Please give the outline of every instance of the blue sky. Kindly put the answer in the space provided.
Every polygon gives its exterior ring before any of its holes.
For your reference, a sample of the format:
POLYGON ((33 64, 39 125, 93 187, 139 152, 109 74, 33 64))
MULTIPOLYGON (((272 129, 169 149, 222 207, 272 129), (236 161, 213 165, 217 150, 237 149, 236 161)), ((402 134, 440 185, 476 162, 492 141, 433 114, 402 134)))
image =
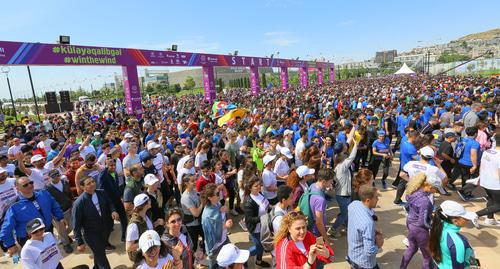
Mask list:
MULTIPOLYGON (((241 55, 264 56, 272 54, 287 58, 311 59, 324 57, 328 60, 338 63, 347 61, 368 59, 374 56, 376 51, 391 49, 404 51, 417 46, 448 42, 464 35, 500 27, 500 18, 492 11, 500 9, 500 1, 381 1, 357 1, 269 0, 155 1, 102 0, 98 1, 1 1, 0 40, 54 43, 60 34, 70 35, 72 44, 117 47, 129 47, 162 50, 176 43, 181 51, 220 53, 224 54, 238 50, 241 55)), ((49 90, 75 89, 81 86, 88 89, 101 87, 105 81, 112 82, 113 72, 122 73, 119 67, 34 67, 32 71, 35 88, 39 93, 49 90)), ((15 98, 29 96, 31 92, 25 67, 11 67, 10 77, 15 98)), ((4 76, 0 76, 0 98, 9 97, 4 76)))

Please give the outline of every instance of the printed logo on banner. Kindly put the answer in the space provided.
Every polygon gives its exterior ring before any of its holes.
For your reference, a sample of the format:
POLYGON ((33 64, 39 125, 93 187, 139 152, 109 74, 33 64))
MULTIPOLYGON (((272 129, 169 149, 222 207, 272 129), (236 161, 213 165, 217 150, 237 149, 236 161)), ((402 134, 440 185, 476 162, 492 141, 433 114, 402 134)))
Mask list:
POLYGON ((0 47, 0 57, 5 57, 5 49, 2 47, 0 47))
POLYGON ((155 57, 155 53, 153 52, 151 52, 150 55, 150 57, 155 57))
POLYGON ((182 58, 186 58, 186 55, 182 54, 181 57, 182 58))

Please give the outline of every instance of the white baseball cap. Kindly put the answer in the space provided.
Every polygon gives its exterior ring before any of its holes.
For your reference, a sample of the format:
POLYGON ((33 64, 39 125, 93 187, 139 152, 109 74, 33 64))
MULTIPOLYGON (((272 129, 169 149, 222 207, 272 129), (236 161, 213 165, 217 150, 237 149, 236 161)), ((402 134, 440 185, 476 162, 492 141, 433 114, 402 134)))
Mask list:
POLYGON ((266 165, 272 161, 276 158, 276 155, 265 155, 263 159, 263 164, 266 165))
POLYGON ((428 158, 433 158, 435 156, 435 152, 434 151, 431 147, 427 146, 426 146, 420 149, 420 155, 421 155, 428 158))
POLYGON ((450 217, 462 217, 469 220, 476 220, 478 217, 476 213, 470 211, 466 211, 464 207, 455 201, 448 200, 443 202, 440 206, 442 210, 442 214, 445 216, 450 217))
POLYGON ((280 153, 284 155, 289 159, 292 159, 293 157, 289 148, 287 147, 281 147, 280 149, 280 153))
POLYGON ((216 259, 219 266, 224 267, 226 267, 235 264, 239 264, 247 262, 248 259, 251 253, 247 250, 241 250, 233 244, 229 243, 222 247, 216 259))
POLYGON ((129 133, 126 133, 124 137, 127 138, 133 138, 133 135, 129 133))
POLYGON ((442 185, 442 180, 436 175, 432 174, 430 175, 426 175, 426 182, 431 185, 435 188, 439 190, 440 193, 446 193, 442 185))
POLYGON ((160 236, 158 234, 155 230, 147 230, 140 236, 139 241, 139 248, 141 249, 142 253, 146 253, 151 247, 156 246, 161 246, 160 236))
POLYGON ((301 178, 307 175, 311 175, 315 173, 315 169, 312 169, 305 165, 301 165, 303 166, 299 166, 296 170, 297 175, 301 178))
POLYGON ((295 133, 291 130, 288 129, 284 131, 284 135, 286 136, 287 135, 295 133))
POLYGON ((42 155, 38 154, 33 156, 32 156, 30 160, 32 164, 33 163, 44 159, 44 157, 42 155))
POLYGON ((143 205, 144 204, 148 201, 149 201, 149 197, 146 194, 142 193, 134 197, 133 204, 134 202, 134 208, 136 208, 143 205))
POLYGON ((102 134, 101 133, 97 131, 93 133, 94 136, 98 136, 102 134))
POLYGON ((159 144, 155 142, 150 142, 152 143, 148 143, 147 148, 149 150, 153 149, 160 148, 160 144, 159 144))
POLYGON ((144 181, 146 185, 151 186, 157 182, 159 181, 158 177, 157 177, 153 174, 148 174, 144 177, 144 181))

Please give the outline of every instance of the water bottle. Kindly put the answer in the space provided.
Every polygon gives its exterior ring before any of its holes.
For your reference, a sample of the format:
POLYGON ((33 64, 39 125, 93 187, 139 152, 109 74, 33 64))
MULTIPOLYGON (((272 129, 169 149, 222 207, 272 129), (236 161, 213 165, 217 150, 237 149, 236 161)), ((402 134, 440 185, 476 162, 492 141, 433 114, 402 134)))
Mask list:
POLYGON ((17 253, 12 256, 13 262, 13 264, 18 264, 20 260, 20 257, 17 253))

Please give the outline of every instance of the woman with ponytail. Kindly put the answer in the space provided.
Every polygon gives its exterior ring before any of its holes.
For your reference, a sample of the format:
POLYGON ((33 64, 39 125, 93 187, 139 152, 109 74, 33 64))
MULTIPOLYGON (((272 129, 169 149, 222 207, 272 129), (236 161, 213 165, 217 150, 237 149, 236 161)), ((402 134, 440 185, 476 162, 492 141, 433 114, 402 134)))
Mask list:
POLYGON ((466 211, 464 207, 456 202, 448 200, 442 203, 440 207, 434 214, 430 235, 429 248, 433 259, 438 268, 454 269, 463 268, 469 268, 473 265, 478 265, 478 260, 475 259, 473 250, 468 241, 463 235, 459 233, 461 228, 467 225, 468 221, 477 221, 477 213, 466 211))

